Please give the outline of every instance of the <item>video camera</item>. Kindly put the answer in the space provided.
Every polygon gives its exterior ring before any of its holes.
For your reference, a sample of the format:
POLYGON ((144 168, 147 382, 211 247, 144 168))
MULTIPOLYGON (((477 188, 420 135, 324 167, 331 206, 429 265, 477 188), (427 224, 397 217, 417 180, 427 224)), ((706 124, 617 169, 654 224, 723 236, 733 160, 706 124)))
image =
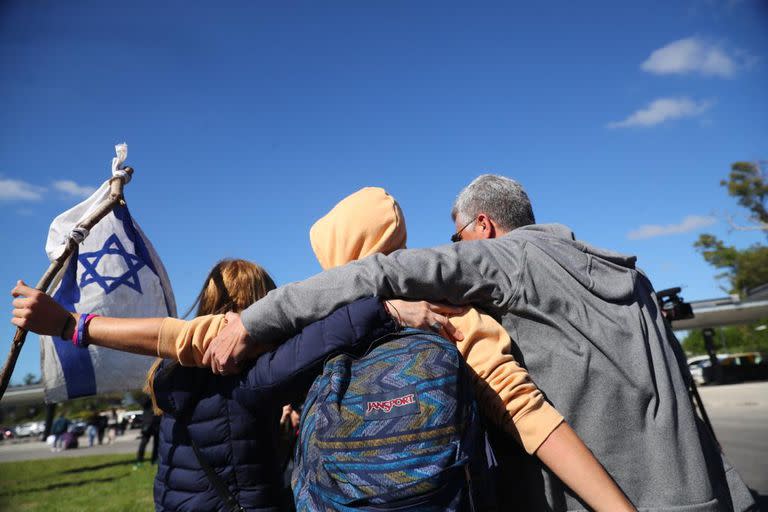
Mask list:
POLYGON ((680 287, 675 287, 656 292, 661 305, 662 312, 668 321, 673 321, 694 318, 694 315, 691 304, 685 302, 683 298, 679 296, 681 289, 680 287))

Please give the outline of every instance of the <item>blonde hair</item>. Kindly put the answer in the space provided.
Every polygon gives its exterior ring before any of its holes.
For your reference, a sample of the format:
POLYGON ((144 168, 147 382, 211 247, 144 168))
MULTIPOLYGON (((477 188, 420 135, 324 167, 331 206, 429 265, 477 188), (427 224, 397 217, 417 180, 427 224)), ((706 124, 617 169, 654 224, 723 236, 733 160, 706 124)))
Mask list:
MULTIPOLYGON (((186 318, 196 306, 196 316, 222 314, 230 311, 239 313, 258 300, 266 296, 268 292, 276 288, 274 281, 264 268, 254 263, 240 259, 223 259, 213 267, 206 278, 200 291, 193 304, 184 316, 186 318)), ((150 395, 156 415, 163 411, 157 406, 153 386, 153 382, 157 371, 163 359, 158 357, 148 372, 144 391, 150 395)), ((175 367, 179 362, 174 361, 165 368, 175 367)))
POLYGON ((230 311, 238 313, 265 296, 270 291, 276 288, 274 281, 262 267, 249 261, 238 259, 224 259, 217 263, 209 273, 198 296, 185 317, 197 306, 196 316, 225 313, 230 311))

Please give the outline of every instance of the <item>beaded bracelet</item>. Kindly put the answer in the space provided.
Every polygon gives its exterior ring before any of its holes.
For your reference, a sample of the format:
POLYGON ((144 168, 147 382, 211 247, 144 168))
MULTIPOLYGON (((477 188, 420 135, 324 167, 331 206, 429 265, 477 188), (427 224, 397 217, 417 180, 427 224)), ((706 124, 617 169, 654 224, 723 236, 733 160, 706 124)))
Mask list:
POLYGON ((94 318, 99 316, 99 315, 83 313, 79 316, 74 334, 72 339, 73 345, 79 348, 86 348, 89 344, 87 340, 86 331, 87 324, 94 318))

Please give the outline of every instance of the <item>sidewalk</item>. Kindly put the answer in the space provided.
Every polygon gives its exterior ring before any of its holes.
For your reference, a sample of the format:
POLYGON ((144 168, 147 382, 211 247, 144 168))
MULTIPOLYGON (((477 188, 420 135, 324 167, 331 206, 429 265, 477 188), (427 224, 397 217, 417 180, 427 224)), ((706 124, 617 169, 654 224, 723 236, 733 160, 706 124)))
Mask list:
POLYGON ((92 455, 133 453, 137 452, 140 429, 127 430, 124 435, 118 436, 113 444, 107 446, 106 439, 103 445, 95 445, 91 448, 87 447, 88 439, 85 435, 78 437, 80 448, 54 453, 45 442, 37 441, 18 443, 6 443, 0 444, 0 463, 7 462, 64 457, 74 457, 92 455))
POLYGON ((753 382, 751 383, 736 384, 713 386, 699 386, 699 392, 707 408, 713 408, 712 414, 720 414, 726 412, 730 413, 735 409, 744 409, 758 411, 764 411, 768 409, 768 382, 753 382))
POLYGON ((751 383, 700 387, 699 391, 726 457, 742 476, 747 484, 764 497, 768 495, 768 381, 751 383))

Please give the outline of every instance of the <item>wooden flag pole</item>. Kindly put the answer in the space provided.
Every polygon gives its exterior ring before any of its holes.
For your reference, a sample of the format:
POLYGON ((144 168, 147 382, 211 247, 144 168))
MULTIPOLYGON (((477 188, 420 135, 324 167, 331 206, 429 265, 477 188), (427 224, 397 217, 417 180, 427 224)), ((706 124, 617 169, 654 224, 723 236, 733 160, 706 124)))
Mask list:
MULTIPOLYGON (((118 205, 125 206, 123 191, 125 183, 133 172, 132 167, 126 167, 122 169, 129 177, 113 177, 110 181, 110 196, 102 202, 94 212, 76 226, 88 230, 92 228, 118 205)), ((21 328, 17 328, 12 344, 11 350, 0 375, 0 400, 2 399, 9 383, 28 331, 21 328)), ((73 238, 69 236, 62 254, 53 261, 37 284, 36 289, 47 293, 50 286, 55 277, 75 250, 78 244, 73 238)))

